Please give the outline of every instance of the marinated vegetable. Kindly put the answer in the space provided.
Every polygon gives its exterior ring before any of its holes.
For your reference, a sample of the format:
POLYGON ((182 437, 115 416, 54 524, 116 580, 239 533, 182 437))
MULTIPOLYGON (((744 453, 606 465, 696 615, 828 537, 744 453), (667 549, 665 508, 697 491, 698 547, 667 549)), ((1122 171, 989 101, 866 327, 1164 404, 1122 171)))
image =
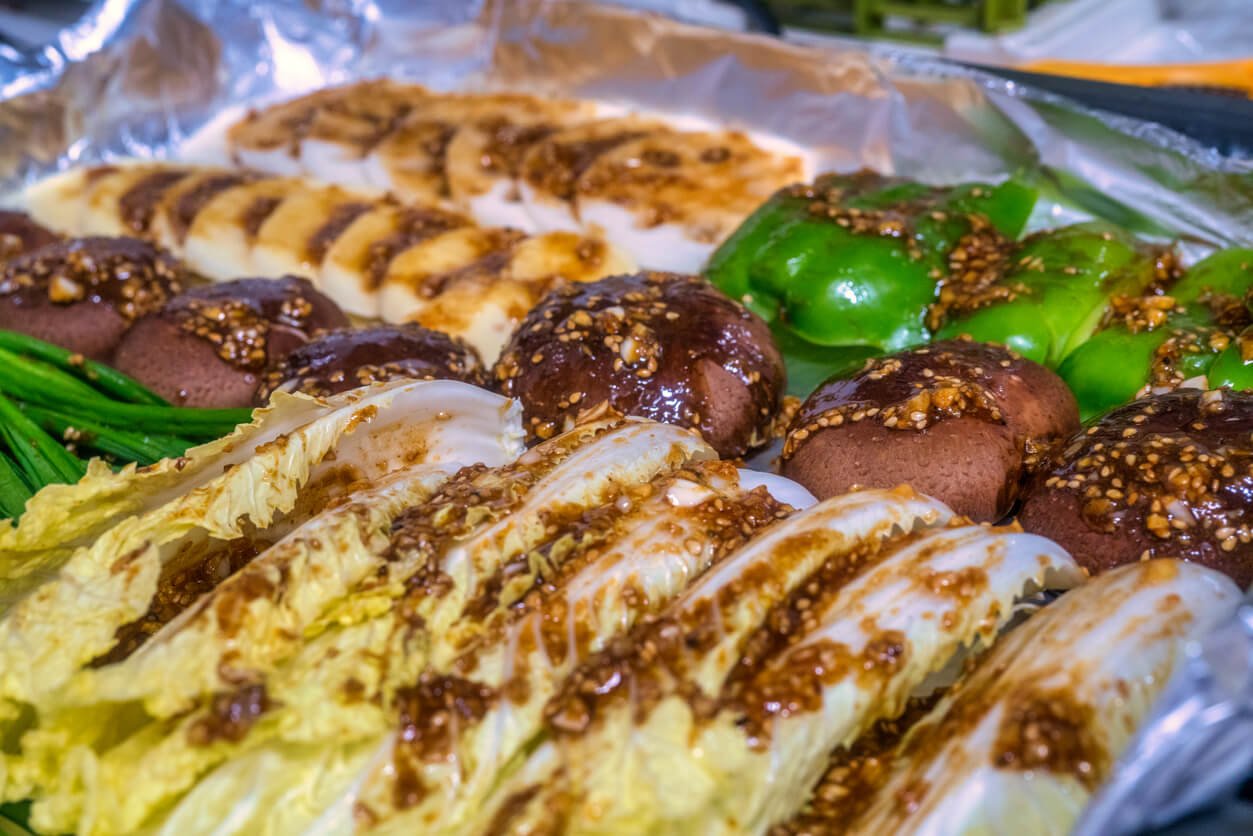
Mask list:
POLYGON ((758 210, 713 255, 705 272, 716 286, 767 320, 778 323, 808 341, 822 345, 863 345, 886 351, 898 350, 926 341, 935 327, 928 323, 928 313, 946 282, 982 277, 998 270, 1009 244, 1020 235, 1035 203, 1035 191, 1012 180, 999 185, 975 184, 938 188, 863 171, 852 175, 824 174, 811 185, 784 188, 758 210))
POLYGON ((1090 337, 1099 325, 1112 295, 1138 295, 1156 281, 1167 281, 1175 267, 1173 253, 1145 246, 1124 231, 1099 221, 1036 233, 1007 255, 1005 270, 990 281, 963 282, 950 288, 951 300, 942 293, 939 307, 932 315, 943 324, 936 332, 940 338, 967 335, 977 340, 1005 344, 1027 358, 1053 368, 1090 337))
POLYGON ((857 834, 914 833, 952 834, 1021 832, 1024 810, 1031 810, 1031 833, 1067 834, 1090 797, 1106 777, 1173 670, 1183 659, 1186 642, 1205 634, 1233 613, 1241 596, 1230 580, 1204 568, 1169 560, 1154 560, 1123 567, 1063 595, 1004 639, 890 751, 860 765, 837 757, 826 783, 816 792, 843 801, 804 821, 809 831, 857 834))
POLYGON ((8 261, 0 275, 0 326, 53 342, 95 360, 108 360, 127 331, 140 318, 161 308, 170 297, 180 292, 186 277, 182 267, 172 258, 139 239, 94 237, 55 242, 8 261))
POLYGON ((1084 419, 1101 414, 1142 394, 1176 388, 1186 381, 1205 377, 1221 356, 1222 362, 1210 387, 1248 388, 1244 373, 1240 333, 1251 321, 1246 299, 1253 288, 1253 249, 1231 249, 1216 253, 1187 270, 1179 280, 1147 295, 1113 297, 1102 329, 1065 359, 1058 371, 1078 397, 1084 419))
POLYGON ((1046 534, 1067 548, 1082 565, 1095 572, 1152 557, 1176 557, 1195 561, 1231 576, 1243 589, 1253 582, 1253 435, 1253 392, 1184 389, 1147 397, 1114 409, 1059 448, 1043 467, 1018 516, 1025 529, 1046 534))
POLYGON ((348 319, 336 304, 303 279, 286 277, 279 279, 245 279, 194 288, 172 298, 157 311, 137 322, 121 341, 113 360, 118 369, 145 383, 174 404, 222 408, 251 406, 266 371, 323 331, 348 326, 348 319))
POLYGON ((788 432, 782 455, 782 472, 823 498, 838 495, 858 486, 887 488, 902 483, 943 500, 959 513, 978 521, 998 521, 1010 511, 1040 454, 1078 429, 1078 414, 1073 396, 1054 373, 1004 348, 956 339, 873 359, 849 378, 828 380, 802 405, 788 432))
POLYGON ((279 363, 271 367, 257 392, 257 401, 264 404, 275 391, 296 391, 320 397, 324 397, 361 386, 398 378, 409 378, 423 380, 452 379, 481 385, 485 380, 482 364, 476 352, 464 342, 414 324, 341 329, 322 334, 289 354, 279 363))
POLYGON ((493 372, 502 393, 520 398, 531 437, 545 439, 606 411, 649 418, 695 429, 723 456, 739 456, 764 442, 782 401, 785 375, 781 357, 764 322, 698 278, 676 274, 645 273, 562 287, 548 296, 524 319, 493 372))

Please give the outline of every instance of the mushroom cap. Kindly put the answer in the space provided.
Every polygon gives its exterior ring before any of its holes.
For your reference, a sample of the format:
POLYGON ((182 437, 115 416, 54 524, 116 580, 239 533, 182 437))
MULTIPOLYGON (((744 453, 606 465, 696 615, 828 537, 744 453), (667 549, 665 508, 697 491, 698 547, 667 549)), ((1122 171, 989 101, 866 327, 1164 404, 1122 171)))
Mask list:
POLYGON ((36 222, 24 213, 4 210, 0 210, 0 263, 60 240, 59 236, 36 222))
POLYGON ((171 299, 161 311, 136 323, 117 348, 113 363, 116 368, 132 376, 175 404, 206 407, 249 407, 264 371, 323 330, 347 326, 348 320, 339 308, 304 279, 288 277, 277 279, 244 279, 195 288, 171 299))
POLYGON ((821 499, 863 488, 892 488, 906 483, 919 492, 941 499, 957 513, 977 521, 994 521, 1003 517, 1016 496, 1022 468, 1021 447, 1006 426, 973 417, 958 417, 938 423, 924 432, 899 432, 872 421, 853 422, 834 431, 817 432, 783 467, 783 475, 803 485, 821 499))
POLYGON ((785 377, 782 357, 765 322, 697 277, 662 272, 646 272, 563 286, 549 293, 520 324, 495 367, 494 375, 503 394, 521 399, 528 432, 533 441, 545 439, 587 418, 608 411, 694 428, 723 456, 739 456, 767 440, 770 427, 781 406, 785 377))
POLYGON ((795 417, 784 446, 782 472, 823 499, 856 487, 890 487, 903 483, 943 500, 959 513, 978 521, 995 521, 1007 515, 1018 495, 1023 477, 1036 460, 1037 452, 1066 437, 1079 427, 1077 404, 1072 394, 1052 372, 1001 347, 957 339, 873 359, 851 378, 829 380, 810 396, 795 417))
POLYGON ((1243 588, 1253 582, 1253 392, 1180 390, 1147 397, 1117 408, 1081 432, 1049 458, 1048 467, 1040 471, 1018 517, 1025 529, 1050 537, 1069 550, 1078 562, 1095 573, 1144 558, 1173 557, 1195 561, 1229 575, 1243 588))
POLYGON ((178 263, 146 242, 126 237, 92 237, 54 241, 10 260, 0 273, 0 327, 18 331, 59 345, 93 359, 107 360, 135 320, 161 308, 172 295, 180 291, 185 275, 178 263))
POLYGON ((473 348, 463 341, 416 324, 402 324, 329 331, 293 351, 268 372, 262 385, 257 391, 257 400, 263 404, 275 390, 296 391, 323 397, 378 381, 402 377, 424 380, 449 379, 484 385, 484 374, 481 361, 473 348))

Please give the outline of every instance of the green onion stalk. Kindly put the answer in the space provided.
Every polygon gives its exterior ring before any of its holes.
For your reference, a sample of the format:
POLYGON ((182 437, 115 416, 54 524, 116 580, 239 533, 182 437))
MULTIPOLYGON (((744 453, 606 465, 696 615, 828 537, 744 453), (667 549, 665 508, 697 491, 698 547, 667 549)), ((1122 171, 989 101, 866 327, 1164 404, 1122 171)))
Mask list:
POLYGON ((46 485, 79 481, 86 472, 86 462, 73 451, 91 450, 115 462, 134 462, 144 465, 183 454, 190 446, 231 433, 237 425, 251 421, 251 409, 199 409, 173 406, 135 380, 107 366, 51 344, 20 333, 0 329, 0 516, 17 519, 31 496, 46 485))

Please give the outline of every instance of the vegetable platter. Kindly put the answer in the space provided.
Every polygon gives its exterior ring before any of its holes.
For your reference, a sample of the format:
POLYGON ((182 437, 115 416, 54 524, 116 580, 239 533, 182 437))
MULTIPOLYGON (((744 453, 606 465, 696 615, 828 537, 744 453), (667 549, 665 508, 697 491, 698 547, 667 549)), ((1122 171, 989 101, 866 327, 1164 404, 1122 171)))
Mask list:
POLYGON ((1253 181, 1247 161, 1220 157, 1177 136, 916 55, 826 52, 580 3, 271 4, 104 0, 46 51, 0 54, 0 516, 0 822, 4 833, 448 833, 1135 833, 1227 796, 1249 771, 1253 638, 1253 181))

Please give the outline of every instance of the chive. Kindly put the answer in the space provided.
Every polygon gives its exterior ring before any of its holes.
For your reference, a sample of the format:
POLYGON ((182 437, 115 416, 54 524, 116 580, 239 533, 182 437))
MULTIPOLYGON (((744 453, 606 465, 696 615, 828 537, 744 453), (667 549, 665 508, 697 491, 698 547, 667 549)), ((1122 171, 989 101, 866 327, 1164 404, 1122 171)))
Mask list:
POLYGON ((62 371, 83 379, 105 393, 130 403, 156 405, 169 405, 166 401, 130 377, 108 366, 86 358, 61 347, 18 332, 0 329, 0 348, 43 361, 62 371))
POLYGON ((45 392, 47 397, 94 403, 108 401, 107 397, 79 379, 41 361, 23 357, 0 347, 0 386, 18 396, 25 398, 25 393, 33 390, 45 392))
POLYGON ((181 455, 192 445, 190 441, 176 437, 132 432, 104 426, 94 422, 59 412, 21 403, 20 408, 44 429, 55 436, 65 438, 68 430, 79 436, 72 440, 77 444, 130 461, 147 464, 166 458, 173 458, 181 455))
MULTIPOLYGON (((5 357, 6 352, 0 348, 0 391, 14 398, 70 414, 89 413, 94 422, 126 430, 195 437, 220 437, 233 431, 237 425, 251 420, 251 409, 206 409, 120 403, 109 400, 92 389, 90 400, 56 383, 46 386, 24 373, 34 361, 18 359, 18 367, 11 367, 5 357)), ((76 379, 70 378, 76 385, 82 385, 76 379)))
POLYGON ((7 816, 0 816, 0 836, 34 836, 33 832, 29 830, 19 822, 7 816))
POLYGON ((74 456, 30 419, 9 399, 0 394, 0 431, 15 457, 24 469, 33 488, 37 489, 47 484, 62 482, 77 482, 86 472, 85 463, 74 456))
POLYGON ((90 404, 92 419, 99 424, 129 430, 193 438, 216 439, 233 432, 237 425, 252 421, 252 410, 247 408, 233 409, 208 409, 110 403, 90 404))
POLYGON ((2 452, 0 452, 0 514, 10 519, 17 519, 24 510, 26 501, 31 497, 32 493, 15 462, 2 452))
POLYGON ((27 829, 17 822, 7 817, 0 817, 0 836, 34 836, 33 832, 27 829))

